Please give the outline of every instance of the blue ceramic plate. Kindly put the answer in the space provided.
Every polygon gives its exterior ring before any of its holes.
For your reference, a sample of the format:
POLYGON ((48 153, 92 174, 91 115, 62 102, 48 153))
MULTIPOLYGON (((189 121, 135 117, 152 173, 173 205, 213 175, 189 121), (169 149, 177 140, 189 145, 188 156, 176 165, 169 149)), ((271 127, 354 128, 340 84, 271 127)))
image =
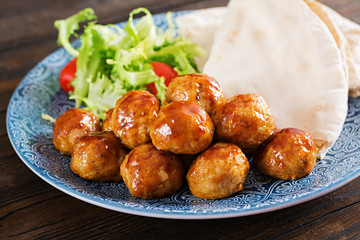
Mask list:
MULTIPOLYGON (((295 181, 275 180, 262 175, 252 168, 249 174, 243 191, 229 198, 218 200, 205 200, 194 197, 185 185, 178 193, 169 197, 155 200, 145 200, 132 197, 124 183, 101 183, 84 180, 73 174, 70 168, 70 159, 58 153, 54 148, 52 142, 52 124, 41 119, 41 113, 46 113, 52 116, 57 117, 74 105, 72 101, 68 100, 68 95, 59 88, 58 79, 59 73, 63 67, 70 59, 70 55, 63 49, 59 49, 47 57, 28 73, 14 92, 9 104, 7 114, 7 129, 10 140, 15 150, 19 156, 28 167, 45 181, 64 192, 74 197, 95 205, 121 212, 152 217, 180 219, 201 219, 224 218, 251 215, 277 210, 311 200, 337 189, 360 175, 360 99, 349 99, 347 118, 340 137, 323 160, 316 165, 313 171, 308 177, 295 181)), ((153 17, 157 25, 166 28, 166 18, 164 14, 160 14, 153 17)), ((175 12, 174 17, 178 16, 187 12, 175 12)))

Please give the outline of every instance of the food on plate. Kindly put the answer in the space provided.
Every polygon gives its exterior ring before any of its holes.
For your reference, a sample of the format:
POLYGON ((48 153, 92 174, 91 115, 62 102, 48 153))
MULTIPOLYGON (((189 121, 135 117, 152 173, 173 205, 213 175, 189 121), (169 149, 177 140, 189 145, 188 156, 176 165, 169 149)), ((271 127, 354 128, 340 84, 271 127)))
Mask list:
POLYGON ((53 143, 56 149, 60 152, 66 155, 71 155, 73 151, 74 146, 80 138, 89 134, 93 132, 97 132, 101 130, 99 118, 95 116, 92 112, 82 109, 69 109, 59 117, 56 120, 53 127, 53 143))
POLYGON ((182 185, 183 185, 185 172, 181 160, 174 154, 167 152, 158 150, 150 143, 141 145, 132 150, 126 157, 121 166, 121 175, 132 196, 147 199, 160 198, 174 193, 179 190, 182 185))
POLYGON ((68 64, 67 63, 60 73, 59 78, 59 82, 60 86, 64 91, 69 92, 74 90, 74 88, 71 84, 72 80, 75 78, 76 70, 76 64, 77 58, 73 58, 68 64))
POLYGON ((106 111, 113 107, 117 99, 130 90, 145 90, 150 83, 154 83, 157 93, 157 97, 164 102, 166 86, 164 82, 167 76, 159 76, 153 71, 159 67, 154 66, 153 62, 163 62, 175 70, 177 74, 186 74, 198 72, 193 57, 203 55, 203 50, 197 45, 182 36, 177 36, 174 24, 169 13, 168 20, 168 29, 164 30, 156 26, 150 12, 144 8, 135 9, 130 12, 128 21, 123 29, 116 25, 101 25, 96 23, 96 16, 91 8, 87 8, 72 16, 55 22, 55 26, 58 30, 58 44, 64 47, 72 56, 77 58, 75 78, 70 82, 74 89, 69 92, 70 98, 75 100, 75 107, 79 108, 83 104, 96 115, 104 120, 106 111), (75 31, 79 29, 79 24, 88 21, 84 29, 84 33, 80 35, 81 45, 77 50, 68 42, 71 36, 79 37, 75 31), (133 19, 135 15, 142 13, 146 14, 136 22, 133 19))
POLYGON ((103 182, 108 181, 121 181, 122 179, 120 173, 120 166, 125 158, 127 151, 121 144, 120 140, 111 132, 100 132, 96 133, 92 133, 88 136, 84 136, 75 144, 72 156, 71 157, 71 162, 70 166, 73 172, 83 178, 89 180, 99 181, 103 182))
POLYGON ((344 36, 346 40, 346 59, 348 64, 349 76, 349 93, 352 97, 356 97, 360 96, 360 25, 342 16, 338 13, 332 9, 323 4, 319 3, 323 10, 327 12, 328 16, 333 20, 340 31, 344 36))
MULTIPOLYGON (((360 25, 346 18, 327 6, 316 1, 306 0, 305 2, 316 15, 325 23, 337 44, 344 58, 344 65, 345 71, 348 71, 349 89, 350 96, 355 97, 360 96, 360 25)), ((180 16, 176 19, 179 34, 185 36, 194 42, 198 44, 205 50, 206 54, 200 57, 195 58, 198 68, 202 71, 205 64, 208 59, 213 43, 216 32, 222 30, 223 19, 226 14, 227 8, 225 7, 217 7, 213 8, 203 9, 180 16)))
POLYGON ((304 1, 296 0, 230 0, 221 30, 216 34, 209 58, 204 67, 204 73, 216 78, 222 87, 225 98, 244 93, 257 93, 265 99, 270 107, 274 118, 276 128, 292 127, 303 129, 311 134, 319 150, 318 155, 322 158, 328 150, 340 135, 347 112, 348 88, 348 81, 344 66, 343 56, 326 24, 314 13, 304 1))
POLYGON ((302 178, 310 174, 316 163, 317 150, 314 142, 312 139, 311 135, 304 131, 293 128, 288 128, 284 129, 277 129, 274 133, 258 150, 254 156, 254 160, 260 172, 275 178, 291 180, 302 178))
POLYGON ((224 97, 220 86, 218 82, 213 78, 209 76, 202 74, 188 74, 179 76, 173 79, 169 85, 165 95, 167 104, 176 101, 190 101, 198 104, 205 109, 206 112, 211 116, 213 112, 214 108, 224 101, 224 97))
POLYGON ((123 95, 116 103, 111 118, 112 129, 115 135, 120 138, 123 145, 130 149, 132 149, 139 145, 144 144, 151 141, 150 136, 150 128, 151 124, 158 114, 160 107, 160 102, 154 95, 147 91, 141 90, 132 90, 123 95))
POLYGON ((175 20, 178 30, 179 35, 185 36, 193 42, 198 44, 204 49, 205 53, 201 56, 196 56, 195 61, 199 70, 203 73, 203 67, 208 59, 217 29, 220 31, 226 11, 226 7, 213 7, 215 8, 210 8, 194 11, 184 15, 178 16, 175 20))
POLYGON ((302 0, 305 2, 312 12, 316 14, 319 19, 323 22, 328 29, 333 39, 336 43, 339 50, 342 55, 344 68, 347 79, 349 79, 349 75, 348 77, 349 72, 348 65, 346 61, 346 40, 344 35, 343 35, 333 19, 323 8, 321 4, 319 2, 312 0, 302 0))
POLYGON ((228 197, 237 192, 243 189, 249 169, 249 164, 247 159, 239 147, 230 143, 216 143, 200 155, 192 164, 186 176, 190 191, 197 197, 207 199, 216 199, 228 197))
POLYGON ((150 135, 153 145, 158 149, 172 152, 178 154, 196 154, 206 149, 211 144, 214 133, 214 125, 209 116, 204 109, 195 103, 187 101, 174 101, 161 109, 158 115, 151 124, 150 135))
MULTIPOLYGON (((179 75, 177 73, 171 66, 168 65, 168 64, 161 62, 151 62, 150 64, 152 65, 154 73, 158 76, 160 77, 164 77, 165 78, 164 82, 166 86, 170 86, 169 85, 173 78, 174 78, 179 75)), ((157 89, 154 82, 147 85, 148 92, 149 90, 152 94, 157 95, 157 89)))
MULTIPOLYGON (((347 101, 350 82, 350 94, 359 95, 360 87, 359 53, 354 53, 360 45, 356 43, 357 28, 323 5, 313 0, 230 0, 228 7, 203 10, 178 17, 179 33, 189 37, 196 45, 181 36, 174 36, 176 26, 168 19, 169 29, 165 31, 156 28, 150 13, 143 8, 133 10, 124 29, 112 25, 102 26, 92 21, 96 18, 92 10, 87 9, 67 19, 55 22, 59 32, 59 41, 75 58, 72 63, 76 68, 75 80, 70 81, 75 90, 69 90, 71 98, 76 100, 76 108, 82 103, 102 119, 102 132, 83 137, 76 143, 71 162, 71 170, 85 179, 101 181, 118 181, 122 177, 132 196, 147 199, 163 197, 178 191, 186 178, 191 192, 198 197, 208 199, 225 198, 243 189, 250 166, 245 154, 253 154, 256 165, 262 173, 280 179, 299 179, 311 173, 318 157, 322 158, 340 134, 347 111, 347 101), (82 45, 77 50, 70 45, 69 38, 84 20, 91 20, 81 37, 82 45), (136 24, 133 20, 134 15, 142 12, 146 14, 136 24), (199 45, 208 51, 207 55, 201 58, 201 50, 199 45), (122 162, 125 155, 125 148, 133 149, 122 162), (197 73, 200 68, 205 74, 197 73)), ((63 128, 68 135, 77 135, 63 128)), ((64 121, 65 127, 74 120, 64 121)), ((68 79, 63 85, 70 88, 68 79)))
POLYGON ((269 107, 263 98, 257 94, 248 93, 250 94, 239 94, 227 100, 215 108, 213 115, 211 117, 215 127, 215 138, 220 141, 229 142, 238 145, 245 154, 251 154, 270 136, 274 129, 274 120, 269 107))
POLYGON ((106 116, 102 123, 102 131, 112 131, 112 115, 114 108, 109 109, 106 113, 106 116))

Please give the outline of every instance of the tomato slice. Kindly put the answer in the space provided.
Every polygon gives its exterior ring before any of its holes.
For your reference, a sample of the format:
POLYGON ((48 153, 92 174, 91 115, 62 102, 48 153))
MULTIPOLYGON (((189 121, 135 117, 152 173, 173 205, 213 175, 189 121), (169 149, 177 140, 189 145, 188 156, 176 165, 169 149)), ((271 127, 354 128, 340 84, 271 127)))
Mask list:
MULTIPOLYGON (((177 76, 177 73, 172 67, 165 63, 161 62, 153 62, 149 63, 151 64, 156 75, 160 77, 165 77, 165 85, 167 86, 170 84, 171 80, 177 76)), ((155 95, 157 94, 157 90, 154 83, 151 83, 147 85, 148 90, 153 94, 155 95)))
POLYGON ((59 78, 59 82, 62 89, 67 92, 75 90, 71 84, 72 80, 75 78, 76 68, 76 64, 77 58, 75 58, 72 60, 66 65, 65 66, 60 73, 59 78))

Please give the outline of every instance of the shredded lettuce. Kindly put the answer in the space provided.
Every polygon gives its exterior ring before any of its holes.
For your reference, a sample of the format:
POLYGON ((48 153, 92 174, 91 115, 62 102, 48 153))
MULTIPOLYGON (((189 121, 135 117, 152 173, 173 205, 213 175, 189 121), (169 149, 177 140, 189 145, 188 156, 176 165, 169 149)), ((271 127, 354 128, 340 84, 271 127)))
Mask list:
POLYGON ((42 113, 41 116, 43 120, 46 120, 52 123, 55 123, 56 121, 56 119, 49 115, 44 113, 42 113))
POLYGON ((130 13, 128 21, 123 29, 115 25, 102 25, 95 23, 97 18, 92 9, 87 8, 66 19, 55 21, 55 26, 58 30, 58 44, 66 49, 69 53, 78 58, 75 79, 71 82, 75 89, 70 94, 70 99, 75 99, 75 107, 79 107, 84 104, 87 109, 103 119, 107 111, 114 106, 116 102, 122 95, 131 90, 146 89, 146 85, 154 82, 158 92, 157 97, 164 102, 166 87, 163 77, 158 77, 154 72, 150 63, 154 61, 160 61, 172 66, 179 75, 198 72, 193 58, 205 53, 200 47, 181 36, 177 36, 171 13, 167 13, 168 29, 164 31, 156 26, 150 12, 145 8, 137 8, 130 13), (79 23, 88 21, 83 33, 80 37, 81 45, 77 50, 73 48, 68 39, 72 36, 78 37, 75 32, 79 29, 79 23), (135 23, 133 15, 143 13, 146 14, 135 23))
POLYGON ((57 43, 62 46, 71 54, 75 56, 79 55, 78 54, 78 51, 73 48, 70 43, 69 38, 73 35, 77 37, 77 35, 75 31, 79 30, 79 23, 82 22, 87 21, 94 20, 97 18, 94 13, 93 9, 89 8, 87 8, 70 17, 64 20, 59 20, 55 21, 54 25, 58 30, 59 31, 57 43))

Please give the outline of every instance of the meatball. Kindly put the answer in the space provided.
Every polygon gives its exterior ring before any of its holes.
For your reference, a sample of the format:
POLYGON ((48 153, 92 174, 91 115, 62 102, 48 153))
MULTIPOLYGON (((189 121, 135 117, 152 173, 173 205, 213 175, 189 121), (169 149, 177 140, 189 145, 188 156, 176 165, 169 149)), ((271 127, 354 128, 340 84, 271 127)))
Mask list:
POLYGON ((82 137, 76 144, 71 158, 71 162, 70 166, 73 172, 83 178, 88 180, 101 181, 121 181, 120 166, 127 153, 125 148, 121 144, 120 140, 111 132, 102 132, 100 133, 93 133, 88 136, 82 137))
POLYGON ((190 101, 198 104, 205 109, 206 112, 210 115, 212 115, 214 108, 222 102, 224 101, 224 96, 220 87, 219 83, 213 78, 206 75, 198 74, 189 74, 187 75, 182 75, 175 78, 171 81, 166 92, 166 102, 170 103, 174 101, 190 101))
POLYGON ((259 95, 249 93, 251 94, 241 94, 233 97, 216 107, 212 116, 212 119, 215 126, 215 138, 220 141, 233 143, 239 146, 245 154, 251 154, 257 148, 270 136, 274 129, 274 121, 269 107, 263 98, 259 95))
POLYGON ((106 112, 106 116, 103 122, 102 123, 102 131, 112 131, 112 123, 111 125, 112 120, 111 119, 113 110, 115 109, 112 108, 110 109, 106 112))
POLYGON ((147 199, 160 198, 173 193, 179 190, 183 184, 185 176, 184 168, 180 159, 171 153, 162 151, 155 149, 151 143, 141 145, 132 150, 126 157, 120 168, 122 177, 132 196, 147 199))
POLYGON ((317 148, 310 134, 301 130, 293 128, 285 128, 287 129, 276 130, 273 134, 258 150, 254 156, 254 160, 259 170, 264 174, 275 178, 291 180, 302 178, 310 174, 316 164, 317 148))
POLYGON ((214 133, 214 127, 211 119, 204 109, 197 104, 187 101, 175 101, 162 108, 157 117, 153 122, 151 126, 150 133, 151 138, 154 145, 157 149, 169 151, 178 154, 196 154, 206 149, 211 144, 214 133))
POLYGON ((112 129, 115 134, 120 138, 124 146, 130 149, 132 149, 139 145, 144 144, 151 141, 149 133, 150 131, 150 125, 157 115, 160 107, 160 103, 158 99, 148 91, 134 90, 130 91, 117 101, 114 109, 112 115, 112 129))
POLYGON ((54 124, 53 131, 53 143, 56 149, 62 153, 66 155, 71 155, 73 151, 74 146, 79 139, 84 136, 92 132, 97 132, 101 130, 99 118, 89 111, 82 109, 69 109, 58 118, 54 124))
POLYGON ((249 164, 247 159, 239 147, 231 143, 216 143, 199 156, 192 164, 186 177, 191 193, 197 197, 207 199, 218 199, 227 197, 243 189, 249 169, 249 164))

